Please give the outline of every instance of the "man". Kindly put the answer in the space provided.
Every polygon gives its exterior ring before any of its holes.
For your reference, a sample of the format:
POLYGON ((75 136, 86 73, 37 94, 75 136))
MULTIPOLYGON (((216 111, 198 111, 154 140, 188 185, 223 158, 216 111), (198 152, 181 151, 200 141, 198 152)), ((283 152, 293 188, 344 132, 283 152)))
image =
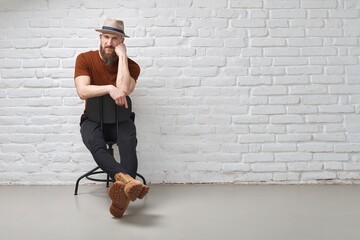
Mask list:
MULTIPOLYGON (((111 214, 116 217, 122 217, 130 201, 134 201, 138 198, 142 199, 148 193, 149 187, 134 179, 136 177, 137 167, 136 147, 137 143, 135 126, 132 120, 129 118, 116 124, 108 124, 104 125, 102 131, 99 123, 89 120, 85 110, 80 122, 82 139, 87 148, 89 149, 99 167, 112 177, 115 181, 111 186, 109 190, 109 195, 112 201, 110 208, 111 214), (119 148, 121 161, 119 164, 112 155, 106 149, 105 139, 114 138, 119 148)), ((86 52, 79 55, 76 60, 75 73, 75 84, 78 95, 83 100, 104 95, 109 94, 116 104, 128 108, 126 97, 133 92, 140 72, 139 65, 127 57, 126 48, 123 38, 128 37, 124 31, 124 25, 122 21, 114 19, 107 18, 104 22, 102 29, 96 29, 100 34, 100 50, 86 52)))

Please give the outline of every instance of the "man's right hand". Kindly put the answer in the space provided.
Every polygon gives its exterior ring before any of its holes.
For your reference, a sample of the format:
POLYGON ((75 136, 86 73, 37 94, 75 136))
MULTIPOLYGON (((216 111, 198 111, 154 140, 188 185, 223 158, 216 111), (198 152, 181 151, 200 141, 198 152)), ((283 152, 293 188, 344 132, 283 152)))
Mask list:
POLYGON ((128 105, 125 93, 123 92, 119 89, 114 86, 112 86, 111 90, 109 92, 110 96, 114 99, 115 103, 120 106, 125 106, 125 108, 128 108, 128 105))

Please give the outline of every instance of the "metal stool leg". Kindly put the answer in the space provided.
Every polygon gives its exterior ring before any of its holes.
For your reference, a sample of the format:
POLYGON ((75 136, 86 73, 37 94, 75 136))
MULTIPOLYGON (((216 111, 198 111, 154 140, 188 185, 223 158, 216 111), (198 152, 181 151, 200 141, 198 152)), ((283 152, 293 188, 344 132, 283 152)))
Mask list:
POLYGON ((77 195, 78 191, 79 184, 80 180, 93 174, 99 169, 99 167, 95 167, 95 168, 89 171, 78 178, 76 182, 75 191, 74 195, 77 195))
POLYGON ((142 180, 144 185, 146 185, 146 180, 141 174, 137 173, 136 176, 140 177, 142 180))

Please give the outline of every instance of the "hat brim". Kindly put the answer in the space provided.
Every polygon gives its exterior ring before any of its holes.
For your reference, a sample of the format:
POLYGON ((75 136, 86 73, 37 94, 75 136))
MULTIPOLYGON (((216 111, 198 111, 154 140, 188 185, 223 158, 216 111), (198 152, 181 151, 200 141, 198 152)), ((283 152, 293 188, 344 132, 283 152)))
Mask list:
POLYGON ((107 30, 100 29, 96 29, 95 31, 106 34, 111 34, 118 35, 123 37, 130 38, 130 37, 126 35, 115 31, 107 30))

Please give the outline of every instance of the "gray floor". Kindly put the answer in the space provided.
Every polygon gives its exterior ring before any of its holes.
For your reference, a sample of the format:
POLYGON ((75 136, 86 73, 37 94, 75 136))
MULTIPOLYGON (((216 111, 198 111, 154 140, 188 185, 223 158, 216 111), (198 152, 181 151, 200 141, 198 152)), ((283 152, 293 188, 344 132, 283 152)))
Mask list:
POLYGON ((360 185, 323 185, 319 186, 307 185, 153 185, 146 199, 138 200, 131 204, 125 216, 121 219, 112 218, 108 211, 110 201, 107 196, 107 189, 102 185, 93 185, 89 186, 80 186, 79 195, 73 196, 73 186, 0 186, 0 240, 44 239, 48 240, 97 239, 121 239, 128 240, 137 239, 170 240, 185 239, 189 240, 212 239, 220 240, 237 239, 247 240, 268 239, 280 239, 355 240, 360 239, 360 185))

